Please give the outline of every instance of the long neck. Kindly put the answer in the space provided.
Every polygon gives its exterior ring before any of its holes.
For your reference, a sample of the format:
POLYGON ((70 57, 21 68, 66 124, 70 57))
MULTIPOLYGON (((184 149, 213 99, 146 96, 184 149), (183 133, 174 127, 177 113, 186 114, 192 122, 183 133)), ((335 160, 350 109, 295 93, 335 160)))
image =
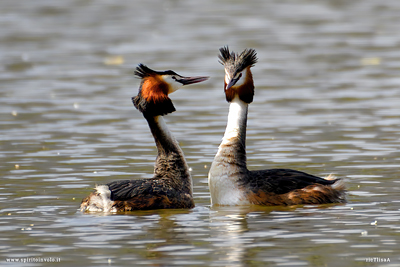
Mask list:
POLYGON ((240 98, 236 96, 230 103, 228 119, 227 125, 224 136, 219 148, 216 158, 223 162, 235 165, 241 169, 246 169, 246 145, 245 147, 246 137, 247 116, 248 110, 248 104, 239 99, 240 98))
POLYGON ((157 147, 158 153, 155 165, 154 174, 154 178, 166 178, 177 184, 182 183, 183 190, 185 190, 192 195, 192 179, 183 153, 177 141, 169 130, 162 116, 144 116, 148 123, 155 141, 157 147))

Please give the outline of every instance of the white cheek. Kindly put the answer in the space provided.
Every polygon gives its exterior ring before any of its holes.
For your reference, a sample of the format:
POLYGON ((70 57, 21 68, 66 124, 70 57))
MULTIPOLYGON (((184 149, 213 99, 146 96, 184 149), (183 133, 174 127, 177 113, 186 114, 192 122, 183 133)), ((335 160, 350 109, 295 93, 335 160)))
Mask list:
POLYGON ((225 83, 228 84, 230 80, 230 77, 229 73, 225 71, 225 83))
MULTIPOLYGON (((247 72, 246 74, 246 72, 242 72, 242 76, 237 82, 234 86, 239 86, 243 85, 246 79, 247 72)), ((225 78, 225 83, 228 84, 229 84, 230 80, 231 80, 229 75, 230 74, 226 73, 225 78)), ((237 78, 237 77, 238 76, 234 77, 237 78)))
POLYGON ((164 81, 169 85, 169 92, 167 93, 172 93, 176 91, 182 87, 183 85, 175 80, 170 76, 167 76, 163 77, 164 81))
POLYGON ((225 83, 228 84, 229 84, 230 80, 229 76, 227 74, 225 77, 225 83))
POLYGON ((170 84, 170 92, 168 93, 172 93, 176 91, 182 87, 182 84, 179 83, 175 81, 174 83, 170 84))
POLYGON ((246 72, 242 72, 242 76, 241 77, 236 84, 236 86, 240 86, 243 85, 246 79, 246 72))

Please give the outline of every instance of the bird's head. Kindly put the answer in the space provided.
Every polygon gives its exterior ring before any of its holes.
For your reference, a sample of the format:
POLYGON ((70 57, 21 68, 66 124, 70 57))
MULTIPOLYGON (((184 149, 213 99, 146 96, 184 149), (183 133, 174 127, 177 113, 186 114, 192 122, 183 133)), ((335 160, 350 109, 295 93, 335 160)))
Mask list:
POLYGON ((136 76, 141 79, 141 83, 138 95, 132 98, 134 104, 137 109, 144 114, 154 116, 167 114, 176 111, 168 95, 174 92, 183 86, 200 82, 207 80, 209 78, 204 76, 188 77, 182 76, 171 70, 163 71, 155 71, 142 64, 139 64, 135 71, 136 76))
POLYGON ((253 49, 245 49, 242 53, 238 54, 239 53, 230 52, 228 46, 220 48, 219 62, 224 66, 225 70, 224 89, 227 101, 230 102, 237 96, 243 101, 250 104, 253 100, 254 92, 254 84, 252 76, 250 69, 257 61, 257 52, 253 49))

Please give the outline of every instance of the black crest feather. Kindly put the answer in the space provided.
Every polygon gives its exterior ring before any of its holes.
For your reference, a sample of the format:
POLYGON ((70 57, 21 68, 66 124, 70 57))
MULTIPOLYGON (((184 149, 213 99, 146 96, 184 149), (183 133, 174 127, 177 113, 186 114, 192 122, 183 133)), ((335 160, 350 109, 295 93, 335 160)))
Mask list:
POLYGON ((137 67, 134 73, 137 77, 142 79, 149 76, 156 74, 157 74, 157 72, 149 68, 145 65, 140 63, 137 67))
POLYGON ((145 65, 140 63, 137 67, 134 73, 137 77, 142 79, 153 75, 178 75, 177 73, 171 70, 163 71, 158 71, 151 69, 145 65))
POLYGON ((228 46, 226 46, 219 49, 220 53, 221 54, 217 57, 219 58, 219 62, 226 67, 233 68, 236 73, 238 73, 244 70, 245 68, 254 66, 257 62, 258 60, 256 51, 253 49, 246 49, 241 53, 239 54, 234 52, 230 52, 228 46))

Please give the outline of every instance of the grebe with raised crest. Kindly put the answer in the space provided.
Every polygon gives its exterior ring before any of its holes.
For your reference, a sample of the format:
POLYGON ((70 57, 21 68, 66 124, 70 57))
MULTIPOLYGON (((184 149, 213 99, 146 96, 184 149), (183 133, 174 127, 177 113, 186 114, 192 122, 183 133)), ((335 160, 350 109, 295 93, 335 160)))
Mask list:
POLYGON ((251 171, 247 169, 246 146, 245 148, 248 106, 253 101, 254 91, 254 84, 251 69, 257 61, 257 55, 255 49, 246 49, 240 54, 230 52, 228 46, 220 49, 219 61, 225 68, 224 90, 227 102, 230 103, 227 127, 222 141, 210 168, 208 180, 211 196, 211 205, 247 205, 251 204, 262 205, 289 205, 335 203, 341 203, 346 202, 344 181, 331 175, 324 179, 304 172, 288 169, 271 169, 251 171))
POLYGON ((132 98, 134 106, 142 113, 148 124, 155 141, 158 153, 155 164, 153 178, 148 179, 126 180, 114 181, 104 185, 97 185, 94 191, 87 197, 83 199, 80 207, 81 211, 108 212, 119 212, 136 210, 165 209, 171 208, 176 209, 185 208, 189 209, 194 207, 192 178, 182 150, 166 125, 163 116, 176 110, 168 95, 185 85, 206 81, 209 77, 183 77, 170 70, 161 72, 152 70, 143 64, 139 64, 134 74, 140 78, 141 82, 138 95, 132 98))

